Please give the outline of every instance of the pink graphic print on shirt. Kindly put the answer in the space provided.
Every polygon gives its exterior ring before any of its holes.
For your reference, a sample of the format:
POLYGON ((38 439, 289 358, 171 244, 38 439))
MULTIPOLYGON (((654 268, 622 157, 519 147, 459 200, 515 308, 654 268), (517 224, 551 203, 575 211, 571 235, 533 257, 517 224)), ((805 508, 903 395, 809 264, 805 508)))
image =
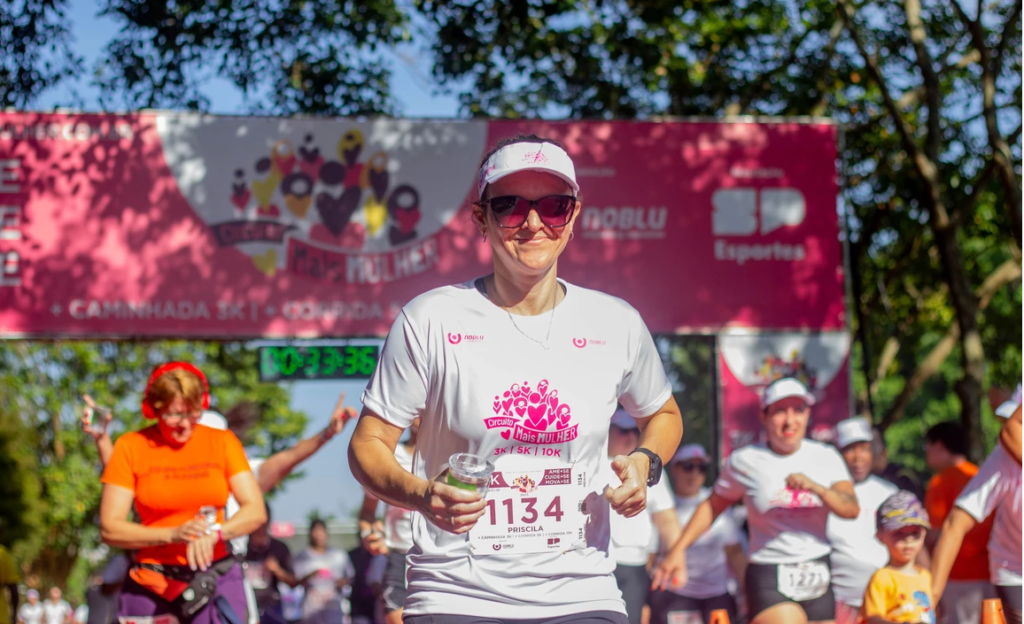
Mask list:
POLYGON ((557 390, 549 388, 548 380, 541 380, 535 389, 530 387, 528 382, 524 381, 522 385, 514 384, 502 394, 495 397, 492 407, 496 416, 485 419, 485 425, 488 429, 503 428, 502 437, 507 440, 510 436, 518 442, 541 445, 565 443, 574 440, 578 437, 578 425, 571 425, 571 407, 566 403, 560 402, 557 390))
POLYGON ((769 503, 771 507, 794 508, 814 508, 823 506, 822 500, 815 494, 811 492, 803 490, 798 490, 787 487, 778 491, 775 496, 769 503))

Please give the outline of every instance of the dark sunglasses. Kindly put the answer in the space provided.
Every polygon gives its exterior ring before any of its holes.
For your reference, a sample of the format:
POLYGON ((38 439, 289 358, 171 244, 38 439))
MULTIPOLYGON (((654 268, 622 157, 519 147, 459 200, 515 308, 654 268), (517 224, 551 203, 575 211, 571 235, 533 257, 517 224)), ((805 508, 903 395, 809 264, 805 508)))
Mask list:
POLYGON ((552 228, 560 228, 568 224, 576 203, 576 197, 569 195, 553 195, 544 197, 537 200, 529 200, 519 196, 509 195, 479 201, 479 205, 489 205, 498 225, 503 228, 519 228, 526 222, 531 209, 535 209, 542 223, 546 226, 552 228))
POLYGON ((678 462, 675 464, 680 467, 686 472, 691 472, 698 471, 705 474, 708 470, 708 465, 702 462, 678 462))

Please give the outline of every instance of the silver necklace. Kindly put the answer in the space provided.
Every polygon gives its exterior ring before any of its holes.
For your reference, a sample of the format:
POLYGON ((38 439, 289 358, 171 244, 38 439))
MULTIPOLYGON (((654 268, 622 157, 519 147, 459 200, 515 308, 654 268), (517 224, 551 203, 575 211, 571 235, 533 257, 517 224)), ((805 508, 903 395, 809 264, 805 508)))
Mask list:
MULTIPOLYGON (((551 330, 555 313, 557 298, 557 291, 561 288, 556 279, 556 288, 554 293, 550 319, 545 338, 543 342, 535 338, 524 331, 517 324, 508 308, 494 301, 496 305, 505 311, 513 325, 521 335, 540 345, 545 351, 550 349, 549 343, 551 330)), ((495 294, 497 294, 497 290, 495 286, 495 294)))

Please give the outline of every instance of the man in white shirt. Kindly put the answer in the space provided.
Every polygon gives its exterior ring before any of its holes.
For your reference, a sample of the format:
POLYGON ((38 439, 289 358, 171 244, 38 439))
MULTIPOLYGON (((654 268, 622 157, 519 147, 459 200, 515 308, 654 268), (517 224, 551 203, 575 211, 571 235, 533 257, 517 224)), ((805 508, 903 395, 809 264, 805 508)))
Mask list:
MULTIPOLYGON (((610 521, 611 552, 616 562, 614 574, 626 605, 627 614, 630 624, 640 624, 642 609, 649 602, 651 581, 647 570, 649 556, 657 549, 655 539, 660 538, 661 544, 672 545, 681 533, 676 515, 674 500, 666 479, 662 478, 659 482, 648 488, 646 512, 629 518, 618 514, 611 514, 610 521)), ((611 459, 620 455, 629 455, 638 445, 640 431, 634 418, 620 407, 613 414, 609 428, 608 455, 609 460, 601 467, 605 470, 602 476, 613 489, 621 484, 611 467, 611 459)))
POLYGON ((49 593, 49 599, 43 603, 43 624, 71 624, 72 620, 73 612, 68 602, 64 601, 62 597, 62 591, 57 587, 52 587, 49 593))
POLYGON ((832 546, 831 563, 833 589, 836 599, 836 624, 856 624, 866 587, 873 573, 887 564, 889 551, 877 540, 876 511, 883 501, 899 490, 895 486, 871 473, 873 458, 872 450, 873 432, 870 422, 865 418, 852 418, 836 424, 836 444, 846 463, 854 483, 854 488, 860 509, 859 517, 852 519, 843 519, 833 514, 828 517, 827 534, 832 546))
POLYGON ((38 591, 34 589, 29 589, 26 595, 27 601, 19 607, 17 614, 17 622, 20 624, 42 624, 43 620, 43 606, 40 600, 40 596, 38 591))

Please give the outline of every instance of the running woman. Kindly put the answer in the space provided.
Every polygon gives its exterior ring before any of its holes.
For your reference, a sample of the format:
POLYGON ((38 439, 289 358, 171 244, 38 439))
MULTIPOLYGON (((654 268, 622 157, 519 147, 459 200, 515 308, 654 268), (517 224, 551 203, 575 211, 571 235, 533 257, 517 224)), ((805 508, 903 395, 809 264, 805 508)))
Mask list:
POLYGON ((682 535, 655 574, 655 586, 663 589, 674 584, 687 584, 685 552, 727 508, 742 499, 747 510, 751 544, 744 584, 747 608, 754 624, 832 623, 835 615, 835 599, 832 591, 826 523, 830 513, 849 520, 859 516, 859 506, 845 461, 833 447, 804 438, 814 397, 799 380, 784 377, 766 386, 761 401, 761 419, 767 433, 767 443, 747 446, 732 452, 708 499, 699 505, 682 535))
POLYGON ((157 424, 140 431, 123 434, 115 444, 113 455, 104 472, 99 524, 103 541, 111 547, 139 550, 122 592, 119 616, 138 617, 175 614, 182 623, 211 624, 233 617, 240 622, 247 610, 242 573, 227 544, 231 538, 250 533, 266 521, 263 498, 237 436, 197 424, 203 410, 209 408, 209 388, 205 377, 196 367, 184 362, 171 362, 155 369, 143 395, 142 413, 157 424), (241 509, 227 521, 223 511, 230 493, 238 500, 241 509), (138 524, 128 518, 133 505, 139 517, 138 524), (209 576, 217 577, 212 589, 209 576))
POLYGON ((413 515, 413 547, 408 554, 405 624, 539 622, 558 624, 626 623, 625 608, 613 575, 614 559, 609 552, 609 513, 634 516, 646 510, 647 487, 660 481, 662 462, 671 457, 681 439, 682 421, 653 339, 637 311, 619 299, 557 279, 558 258, 569 243, 580 208, 574 165, 562 146, 534 135, 502 140, 481 164, 472 221, 490 245, 495 272, 467 283, 435 289, 413 300, 401 311, 385 343, 379 365, 363 396, 364 408, 349 448, 351 471, 370 492, 387 503, 420 512, 413 515), (601 483, 596 474, 606 457, 609 422, 618 402, 634 417, 641 432, 637 450, 611 460, 617 484, 601 483), (486 500, 472 483, 467 490, 447 470, 451 454, 464 452, 487 458, 495 467, 486 500), (422 420, 411 474, 394 458, 399 437, 417 416, 422 420))

